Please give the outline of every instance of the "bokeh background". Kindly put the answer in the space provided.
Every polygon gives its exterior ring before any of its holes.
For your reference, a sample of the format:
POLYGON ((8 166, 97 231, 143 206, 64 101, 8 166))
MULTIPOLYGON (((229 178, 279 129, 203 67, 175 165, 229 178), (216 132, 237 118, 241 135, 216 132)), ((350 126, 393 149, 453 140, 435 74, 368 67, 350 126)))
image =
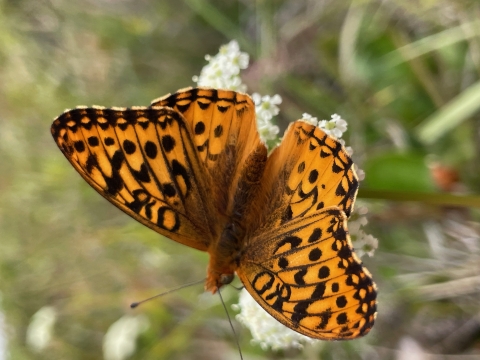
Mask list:
MULTIPOLYGON (((349 131, 344 135, 365 175, 358 201, 369 208, 367 231, 380 240, 375 256, 363 258, 379 287, 378 321, 369 335, 356 341, 310 344, 304 350, 266 351, 250 343, 250 332, 234 321, 245 359, 478 359, 480 355, 480 153, 480 2, 456 0, 291 0, 221 1, 191 0, 165 1, 143 0, 0 0, 0 359, 239 359, 234 339, 218 296, 202 293, 203 285, 188 287, 131 311, 129 303, 204 277, 208 256, 173 242, 140 225, 103 199, 81 179, 56 147, 49 130, 52 120, 65 109, 80 105, 128 106, 149 104, 152 99, 190 85, 205 63, 204 54, 216 54, 220 46, 235 38, 252 59, 242 77, 251 92, 282 95, 283 101, 277 123, 282 128, 305 112, 326 120, 335 112, 349 121, 349 131), (106 332, 119 351, 103 355, 106 332)), ((229 307, 237 301, 238 291, 227 287, 223 293, 229 307)))

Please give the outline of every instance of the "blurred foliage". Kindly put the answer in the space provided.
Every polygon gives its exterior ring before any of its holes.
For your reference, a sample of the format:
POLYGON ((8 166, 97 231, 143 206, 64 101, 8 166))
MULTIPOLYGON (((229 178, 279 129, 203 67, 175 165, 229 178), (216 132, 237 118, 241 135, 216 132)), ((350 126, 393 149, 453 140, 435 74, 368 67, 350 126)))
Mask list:
MULTIPOLYGON (((300 351, 266 352, 249 343, 250 334, 235 324, 246 359, 408 359, 412 358, 473 359, 480 355, 480 199, 480 133, 479 128, 480 88, 480 3, 466 0, 354 0, 350 2, 327 0, 158 1, 148 0, 0 0, 0 312, 0 340, 6 336, 10 359, 102 359, 102 339, 110 325, 126 314, 144 314, 150 325, 137 339, 137 349, 130 359, 238 359, 235 343, 218 296, 201 295, 203 285, 191 286, 130 311, 129 303, 204 277, 207 256, 156 235, 106 202, 77 175, 52 142, 49 129, 52 119, 66 109, 82 104, 113 106, 148 105, 151 99, 193 84, 191 78, 203 68, 205 54, 215 54, 219 46, 235 38, 251 56, 251 65, 243 77, 251 92, 282 95, 283 101, 279 124, 282 128, 305 112, 327 119, 335 112, 350 122, 347 143, 353 147, 355 160, 366 172, 360 200, 369 207, 369 231, 381 241, 375 257, 364 259, 380 289, 377 324, 367 337, 349 342, 320 343, 300 351), (25 342, 32 315, 45 306, 51 306, 58 312, 51 340, 45 349, 36 351, 25 342)), ((228 305, 236 302, 236 290, 228 287, 223 293, 228 305)))

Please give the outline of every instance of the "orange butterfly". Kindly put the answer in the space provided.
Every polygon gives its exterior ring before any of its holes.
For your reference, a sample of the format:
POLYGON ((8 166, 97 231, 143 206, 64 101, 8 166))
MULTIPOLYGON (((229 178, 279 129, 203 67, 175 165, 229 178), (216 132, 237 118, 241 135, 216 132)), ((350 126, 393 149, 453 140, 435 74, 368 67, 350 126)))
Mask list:
POLYGON ((52 124, 51 132, 57 144, 68 160, 86 181, 105 198, 136 220, 175 241, 210 254, 205 288, 213 293, 233 280, 235 272, 255 300, 271 315, 286 326, 309 337, 320 339, 351 339, 369 333, 376 316, 376 287, 369 274, 353 251, 346 224, 356 197, 358 182, 351 159, 339 142, 314 126, 302 121, 293 122, 286 131, 282 142, 268 157, 266 145, 260 140, 256 125, 254 104, 248 95, 232 91, 203 88, 186 88, 153 101, 150 107, 119 108, 81 107, 64 112, 52 124))

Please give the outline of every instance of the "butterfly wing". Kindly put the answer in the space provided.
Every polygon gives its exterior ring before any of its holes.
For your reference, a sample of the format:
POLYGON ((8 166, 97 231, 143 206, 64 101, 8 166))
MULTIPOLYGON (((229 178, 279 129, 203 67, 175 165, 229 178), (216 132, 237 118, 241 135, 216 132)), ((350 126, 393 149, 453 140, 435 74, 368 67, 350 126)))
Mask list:
POLYGON ((256 215, 250 227, 257 230, 264 231, 264 227, 277 227, 288 221, 308 215, 326 207, 337 206, 349 217, 352 210, 358 188, 358 180, 353 167, 353 162, 341 144, 318 128, 303 121, 296 121, 289 126, 280 145, 274 149, 268 159, 263 177, 261 181, 261 193, 266 195, 257 198, 256 208, 260 209, 261 216, 256 215))
POLYGON ((169 108, 142 108, 124 109, 116 108, 108 109, 96 107, 70 110, 59 116, 52 125, 51 132, 57 144, 68 160, 86 181, 105 198, 129 215, 157 232, 185 245, 201 250, 207 250, 209 244, 215 236, 215 230, 209 227, 215 223, 215 214, 207 204, 210 177, 206 173, 192 139, 190 128, 181 114, 169 108))
POLYGON ((267 156, 267 149, 260 139, 256 128, 255 107, 249 95, 228 90, 219 90, 207 88, 188 88, 152 101, 151 106, 166 106, 174 109, 183 115, 193 135, 193 142, 196 147, 200 159, 212 179, 211 188, 212 199, 219 214, 225 214, 225 222, 233 219, 240 220, 244 213, 247 202, 255 191, 252 185, 258 182, 263 171, 267 156))
POLYGON ((243 257, 237 273, 248 291, 259 304, 271 315, 286 326, 309 337, 326 340, 352 339, 367 334, 372 327, 376 316, 376 288, 369 273, 354 254, 346 227, 346 216, 338 207, 318 210, 312 214, 291 221, 277 230, 272 230, 253 240, 243 257))
POLYGON ((254 212, 248 220, 247 241, 237 272, 248 291, 262 307, 280 322, 305 335, 320 339, 350 339, 366 334, 374 324, 376 306, 376 288, 370 275, 353 252, 346 225, 347 216, 351 213, 358 187, 358 183, 352 161, 339 142, 316 127, 298 120, 289 127, 280 146, 275 149, 267 160, 265 172, 260 184, 261 190, 253 207, 254 212))

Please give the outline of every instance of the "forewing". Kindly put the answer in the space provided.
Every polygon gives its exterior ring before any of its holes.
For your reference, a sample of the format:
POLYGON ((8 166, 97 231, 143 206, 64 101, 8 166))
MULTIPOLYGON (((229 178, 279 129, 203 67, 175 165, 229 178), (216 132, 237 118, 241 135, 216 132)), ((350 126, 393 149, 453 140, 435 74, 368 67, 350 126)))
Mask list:
POLYGON ((86 181, 105 198, 132 217, 161 234, 188 246, 201 250, 206 250, 213 236, 209 224, 215 223, 215 215, 206 203, 209 178, 205 171, 197 154, 190 130, 181 114, 169 108, 139 108, 128 109, 95 107, 70 110, 59 116, 52 125, 51 132, 57 144, 68 160, 86 181))
POLYGON ((236 217, 239 222, 251 194, 254 192, 251 185, 258 182, 263 171, 267 154, 266 147, 261 141, 258 134, 255 117, 255 107, 249 95, 228 90, 219 90, 208 88, 188 88, 152 101, 151 106, 169 106, 182 114, 191 130, 194 144, 198 152, 198 156, 212 178, 212 186, 211 191, 216 210, 228 218, 236 217))
POLYGON ((262 234, 260 238, 254 239, 243 255, 237 272, 247 290, 262 307, 276 319, 293 330, 313 338, 328 340, 352 339, 367 334, 372 327, 376 316, 376 287, 370 275, 353 252, 346 226, 346 215, 338 208, 334 207, 317 211, 310 215, 293 220, 283 226, 262 234))

